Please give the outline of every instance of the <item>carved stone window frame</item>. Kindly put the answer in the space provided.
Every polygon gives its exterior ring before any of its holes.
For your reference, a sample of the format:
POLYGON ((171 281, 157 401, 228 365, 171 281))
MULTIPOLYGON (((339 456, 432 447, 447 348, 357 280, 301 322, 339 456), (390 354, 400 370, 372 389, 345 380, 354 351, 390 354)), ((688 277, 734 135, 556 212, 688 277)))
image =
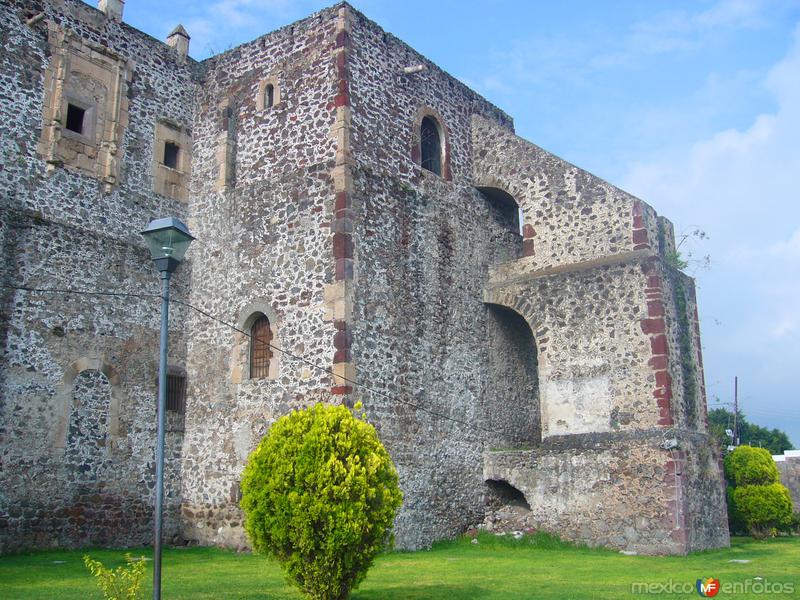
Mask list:
POLYGON ((188 190, 190 178, 191 166, 192 139, 189 129, 165 118, 161 118, 156 121, 154 128, 152 160, 153 191, 157 193, 184 202, 188 200, 188 190), (178 146, 177 166, 173 168, 164 164, 164 154, 167 142, 178 146))
POLYGON ((124 132, 128 124, 128 108, 127 89, 132 77, 134 67, 132 62, 104 47, 93 44, 81 38, 72 31, 51 21, 48 25, 48 40, 52 56, 44 74, 44 94, 42 114, 42 131, 37 150, 45 162, 48 175, 60 166, 101 180, 104 184, 104 190, 108 193, 119 180, 120 149, 124 132), (95 81, 106 90, 103 106, 85 97, 76 75, 95 81), (84 131, 79 133, 66 128, 69 103, 84 109, 84 131))

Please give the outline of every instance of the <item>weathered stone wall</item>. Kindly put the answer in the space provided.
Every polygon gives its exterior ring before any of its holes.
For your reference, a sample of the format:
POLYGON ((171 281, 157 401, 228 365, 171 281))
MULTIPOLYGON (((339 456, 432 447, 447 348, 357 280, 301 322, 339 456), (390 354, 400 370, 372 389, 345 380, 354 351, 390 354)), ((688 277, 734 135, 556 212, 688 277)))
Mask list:
POLYGON ((490 451, 485 455, 484 474, 487 481, 506 481, 523 492, 530 510, 511 510, 506 506, 489 515, 484 526, 491 531, 542 529, 571 540, 650 554, 671 554, 728 544, 724 511, 721 516, 715 512, 717 504, 723 499, 722 490, 716 477, 716 465, 702 438, 690 435, 680 439, 683 450, 667 451, 663 449, 663 432, 652 430, 632 432, 558 436, 548 439, 534 451, 490 451), (700 459, 687 461, 686 456, 700 452, 700 459))
MULTIPOLYGON (((174 50, 82 3, 70 0, 63 2, 4 2, 0 7, 0 85, 4 99, 0 106, 0 205, 3 227, 3 282, 4 286, 101 291, 123 294, 109 296, 3 290, 2 399, 0 403, 0 550, 38 546, 102 544, 116 545, 139 544, 151 541, 159 307, 159 279, 138 232, 162 210, 182 217, 184 207, 151 192, 150 170, 153 132, 156 119, 163 117, 186 124, 191 121, 193 97, 192 64, 177 65, 174 50), (53 60, 50 31, 70 32, 81 45, 99 47, 136 64, 130 81, 120 87, 118 101, 128 104, 127 123, 115 149, 114 178, 56 162, 47 163, 39 142, 47 117, 43 108, 45 76, 53 60), (43 11, 44 17, 28 26, 25 21, 43 11)), ((167 535, 178 533, 176 471, 182 433, 168 432, 167 535)), ((171 363, 183 365, 182 309, 172 313, 171 363)), ((176 297, 186 297, 192 265, 186 264, 172 284, 176 297)))
POLYGON ((0 104, 2 282, 4 286, 115 291, 123 296, 77 295, 4 289, 0 339, 3 343, 0 520, 2 550, 34 546, 143 543, 150 540, 159 283, 137 232, 153 217, 169 213, 186 219, 196 239, 172 284, 173 297, 196 306, 173 305, 170 363, 187 369, 187 415, 169 415, 167 478, 168 532, 207 544, 244 546, 238 482, 247 456, 277 417, 312 402, 363 402, 398 467, 405 498, 395 529, 399 546, 416 549, 485 521, 496 478, 522 490, 530 507, 525 526, 548 529, 567 538, 648 552, 681 552, 728 543, 719 470, 708 451, 697 311, 692 281, 664 263, 674 246, 671 225, 645 203, 515 136, 508 116, 344 3, 199 64, 76 0, 4 3, 0 8, 0 88, 10 100, 0 104), (70 87, 95 73, 93 108, 106 125, 94 137, 63 132, 70 87), (273 354, 264 377, 250 377, 248 332, 258 314, 268 317, 273 354), (442 176, 421 168, 420 123, 433 116, 442 128, 442 176), (179 148, 178 161, 166 165, 166 142, 179 148), (524 212, 522 235, 513 220, 514 201, 524 212), (509 193, 511 213, 500 206, 509 193))
MULTIPOLYGON (((634 433, 674 441, 675 448, 650 455, 651 468, 672 474, 663 479, 658 511, 662 516, 661 524, 640 525, 633 537, 628 529, 637 523, 626 522, 628 507, 638 505, 637 495, 620 496, 617 503, 606 503, 604 519, 615 524, 615 535, 607 543, 653 552, 677 552, 728 544, 724 502, 718 464, 709 461, 710 443, 705 432, 705 396, 693 280, 667 265, 666 259, 674 249, 671 224, 641 201, 514 136, 507 130, 477 116, 474 120, 475 179, 483 186, 509 190, 519 201, 525 214, 523 258, 492 267, 485 300, 515 309, 529 322, 538 344, 542 431, 545 439, 557 435, 562 450, 583 436, 608 432, 618 446, 627 447, 626 436, 634 433)), ((591 543, 599 532, 581 531, 582 516, 573 513, 571 522, 578 538, 591 543)), ((523 465, 519 477, 550 479, 538 466, 523 465)), ((636 475, 621 465, 614 477, 636 480, 636 475)), ((560 482, 568 489, 576 483, 565 475, 560 482)), ((532 508, 542 499, 536 496, 527 498, 532 508)), ((554 528, 552 517, 540 525, 554 528)))
MULTIPOLYGON (((334 195, 331 174, 336 147, 331 131, 335 116, 334 37, 337 9, 329 9, 203 63, 205 75, 193 127, 194 145, 189 226, 198 239, 193 250, 192 303, 217 318, 246 330, 254 312, 266 313, 274 330, 273 345, 324 367, 331 368, 335 328, 325 289, 334 277, 330 223, 334 195), (268 108, 259 98, 267 79, 279 88, 279 102, 268 108)), ((331 375, 275 349, 272 360, 278 363, 273 377, 250 380, 246 367, 248 339, 227 326, 196 313, 188 325, 188 399, 182 482, 186 536, 204 543, 237 546, 245 544, 237 486, 247 457, 276 418, 313 402, 330 400, 331 375)))
POLYGON ((405 499, 397 524, 397 543, 404 547, 419 548, 438 538, 453 535, 482 519, 481 449, 489 427, 499 430, 495 444, 533 443, 538 432, 535 372, 517 382, 504 378, 535 362, 535 345, 520 332, 510 332, 507 324, 482 302, 482 289, 490 263, 519 255, 520 236, 497 221, 486 198, 473 188, 471 174, 470 111, 478 110, 508 125, 509 118, 400 41, 353 11, 348 50, 348 88, 352 111, 351 153, 353 158, 351 198, 354 277, 352 353, 357 379, 376 392, 356 387, 353 399, 361 399, 398 467, 405 499), (413 152, 418 140, 419 115, 427 111, 438 116, 446 141, 444 178, 421 169, 413 152), (527 355, 512 355, 503 366, 502 351, 528 343, 527 355), (401 74, 404 67, 425 63, 427 71, 408 76, 401 74), (490 365, 496 365, 498 376, 493 378, 490 365), (452 416, 456 423, 435 415, 452 416))
POLYGON ((789 489, 794 507, 795 512, 800 512, 800 451, 796 450, 790 450, 781 455, 773 456, 779 471, 781 483, 789 489))

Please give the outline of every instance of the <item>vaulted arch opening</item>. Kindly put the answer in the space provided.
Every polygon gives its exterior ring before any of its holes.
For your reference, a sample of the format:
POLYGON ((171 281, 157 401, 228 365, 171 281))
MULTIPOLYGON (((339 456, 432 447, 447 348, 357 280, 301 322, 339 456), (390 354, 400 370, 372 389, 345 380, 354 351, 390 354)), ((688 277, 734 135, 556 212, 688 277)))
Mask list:
POLYGON ((516 507, 528 510, 531 508, 523 492, 506 481, 501 479, 489 479, 485 481, 486 491, 486 498, 485 505, 487 510, 494 510, 506 506, 516 507))
POLYGON ((486 337, 488 348, 488 364, 489 378, 483 404, 485 419, 492 431, 490 445, 496 448, 529 448, 541 443, 541 418, 538 367, 538 353, 533 334, 526 320, 513 309, 493 304, 486 304, 486 337))
POLYGON ((491 217, 502 226, 515 233, 522 235, 522 229, 524 224, 522 210, 516 199, 506 191, 500 188, 484 186, 478 186, 476 189, 480 192, 489 208, 491 217))

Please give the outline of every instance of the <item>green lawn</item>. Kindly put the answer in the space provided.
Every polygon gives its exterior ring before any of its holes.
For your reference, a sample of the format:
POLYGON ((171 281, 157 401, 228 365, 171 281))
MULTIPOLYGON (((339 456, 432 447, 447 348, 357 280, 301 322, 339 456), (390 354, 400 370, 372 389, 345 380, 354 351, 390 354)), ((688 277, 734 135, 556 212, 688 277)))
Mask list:
MULTIPOLYGON (((715 577, 725 584, 792 584, 796 592, 767 595, 774 598, 800 597, 800 537, 757 541, 735 538, 730 549, 697 553, 684 557, 625 556, 615 552, 572 547, 542 536, 526 537, 519 541, 482 534, 477 545, 465 539, 439 544, 429 551, 390 553, 379 557, 364 583, 352 596, 353 600, 476 599, 534 598, 539 599, 613 599, 661 596, 667 598, 699 598, 698 593, 631 593, 631 583, 693 585, 698 578, 715 577), (742 565, 731 560, 751 560, 742 565)), ((163 599, 299 599, 300 595, 284 583, 279 566, 263 557, 209 548, 166 549, 163 564, 163 599)), ((82 563, 83 551, 53 551, 0 557, 0 599, 84 600, 102 597, 82 563)), ((112 567, 122 563, 124 550, 89 550, 89 554, 112 567)), ((725 587, 717 598, 764 598, 764 593, 725 593, 725 587)), ((148 571, 144 597, 150 597, 152 571, 148 571)), ((150 549, 138 549, 133 555, 151 555, 150 549)))

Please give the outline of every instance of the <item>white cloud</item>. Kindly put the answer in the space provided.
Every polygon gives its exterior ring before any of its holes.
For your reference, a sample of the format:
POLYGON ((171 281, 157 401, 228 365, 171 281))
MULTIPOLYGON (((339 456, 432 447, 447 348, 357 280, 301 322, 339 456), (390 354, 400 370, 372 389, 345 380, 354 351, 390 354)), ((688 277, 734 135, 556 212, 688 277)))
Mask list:
POLYGON ((715 33, 760 27, 765 23, 764 12, 770 3, 757 0, 721 0, 700 13, 681 10, 666 10, 634 24, 629 33, 618 47, 612 48, 589 59, 589 65, 598 68, 612 68, 638 63, 642 55, 693 51, 702 48, 715 33))

